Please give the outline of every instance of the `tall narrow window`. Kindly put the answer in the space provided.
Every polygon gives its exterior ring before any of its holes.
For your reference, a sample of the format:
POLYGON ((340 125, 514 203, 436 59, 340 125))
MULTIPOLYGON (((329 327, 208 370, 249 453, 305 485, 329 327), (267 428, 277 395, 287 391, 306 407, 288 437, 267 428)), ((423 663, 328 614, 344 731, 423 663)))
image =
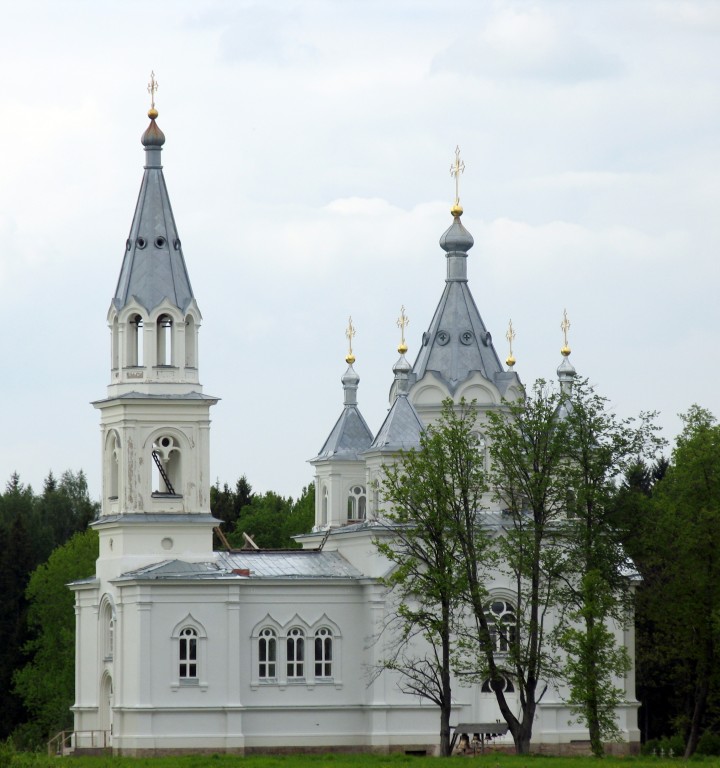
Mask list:
POLYGON ((186 319, 185 330, 185 366, 189 368, 197 368, 197 327, 192 316, 188 315, 186 319))
POLYGON ((332 677, 332 662, 333 658, 332 647, 333 640, 331 631, 327 628, 319 628, 315 634, 315 651, 314 655, 315 673, 315 678, 327 678, 332 677))
POLYGON ((166 314, 158 316, 157 323, 157 355, 156 360, 158 366, 169 366, 173 365, 173 322, 171 317, 166 314))
POLYGON ((180 632, 179 643, 179 678, 187 680, 190 679, 197 679, 198 675, 197 659, 198 639, 198 632, 193 628, 185 628, 180 632))
POLYGON ((277 652, 277 640, 275 630, 268 628, 264 628, 260 633, 258 644, 258 656, 259 662, 258 673, 259 679, 274 679, 276 676, 277 652))
POLYGON ((118 369, 119 365, 119 322, 117 317, 115 317, 112 322, 111 345, 111 368, 114 370, 118 369))
POLYGON ((514 641, 516 636, 516 618, 514 609, 511 604, 503 600, 494 600, 486 605, 486 617, 488 621, 492 645, 495 651, 502 653, 507 652, 514 641))
POLYGON ((111 603, 109 601, 104 604, 102 612, 103 651, 103 656, 105 661, 109 661, 113 659, 114 645, 114 622, 113 611, 111 603))
POLYGON ((128 325, 128 341, 127 339, 128 349, 127 361, 129 367, 139 367, 143 366, 143 321, 141 315, 137 314, 130 318, 128 325))
POLYGON ((287 678, 304 678, 304 672, 305 639, 303 630, 297 628, 293 628, 288 632, 287 643, 287 653, 286 657, 287 665, 287 678))
POLYGON ((108 452, 109 472, 109 482, 108 495, 109 499, 117 499, 119 491, 119 469, 120 447, 120 442, 116 433, 111 433, 109 440, 108 452))
POLYGON ((322 506, 322 515, 321 524, 327 524, 328 520, 329 493, 327 487, 324 487, 323 494, 321 502, 322 506))

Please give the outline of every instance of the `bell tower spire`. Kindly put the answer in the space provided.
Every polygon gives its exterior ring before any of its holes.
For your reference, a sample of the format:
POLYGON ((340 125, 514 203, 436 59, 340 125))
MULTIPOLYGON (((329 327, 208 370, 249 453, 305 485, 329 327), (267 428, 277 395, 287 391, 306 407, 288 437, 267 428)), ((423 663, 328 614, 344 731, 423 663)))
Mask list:
POLYGON ((212 559, 212 519, 209 503, 209 410, 218 400, 203 394, 198 371, 198 332, 202 318, 194 297, 164 177, 161 155, 166 138, 156 122, 159 113, 154 103, 158 85, 153 72, 148 86, 151 102, 148 116, 151 121, 141 137, 145 158, 143 177, 116 288, 108 314, 111 337, 111 375, 106 399, 93 403, 101 411, 103 470, 102 512, 96 524, 101 536, 101 559, 107 574, 119 573, 173 556, 195 561, 212 559))

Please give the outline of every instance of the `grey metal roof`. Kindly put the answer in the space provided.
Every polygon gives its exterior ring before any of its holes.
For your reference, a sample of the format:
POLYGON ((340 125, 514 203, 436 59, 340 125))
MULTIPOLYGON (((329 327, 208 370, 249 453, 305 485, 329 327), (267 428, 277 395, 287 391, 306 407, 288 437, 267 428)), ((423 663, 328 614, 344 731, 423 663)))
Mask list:
POLYGON ((346 405, 327 439, 317 455, 311 462, 334 458, 346 460, 358 460, 358 454, 368 448, 372 442, 372 433, 357 407, 353 405, 346 405))
POLYGON ((443 381, 451 392, 475 372, 479 372, 483 377, 498 384, 503 392, 511 381, 518 381, 515 373, 505 373, 493 345, 491 336, 483 321, 467 284, 467 252, 473 245, 472 237, 462 224, 458 215, 440 240, 441 247, 447 251, 447 275, 445 287, 427 332, 423 334, 422 346, 413 366, 411 377, 413 382, 419 381, 430 371, 443 381))
POLYGON ((224 578, 302 579, 325 578, 354 579, 362 578, 363 574, 338 553, 313 550, 298 550, 276 551, 254 550, 231 552, 216 552, 217 562, 190 563, 179 560, 168 560, 157 563, 123 574, 120 579, 139 580, 217 579, 224 578), (240 570, 250 571, 247 575, 233 572, 240 570))
POLYGON ((133 298, 149 311, 166 299, 183 311, 194 298, 160 162, 160 156, 164 137, 153 119, 142 140, 146 151, 146 164, 114 299, 115 306, 119 310, 133 298))
POLYGON ((229 569, 249 569, 251 577, 276 578, 360 578, 364 575, 346 560, 340 553, 336 552, 297 549, 278 551, 246 550, 230 553, 218 552, 219 562, 229 569))
POLYGON ((399 450, 408 450, 419 447, 421 434, 424 430, 424 426, 414 407, 409 401, 406 394, 398 394, 369 450, 377 449, 392 452, 399 450))
POLYGON ((114 397, 93 401, 93 405, 121 400, 162 400, 166 401, 183 400, 187 401, 196 400, 217 402, 219 398, 211 396, 195 391, 184 393, 163 394, 132 391, 123 393, 114 397))

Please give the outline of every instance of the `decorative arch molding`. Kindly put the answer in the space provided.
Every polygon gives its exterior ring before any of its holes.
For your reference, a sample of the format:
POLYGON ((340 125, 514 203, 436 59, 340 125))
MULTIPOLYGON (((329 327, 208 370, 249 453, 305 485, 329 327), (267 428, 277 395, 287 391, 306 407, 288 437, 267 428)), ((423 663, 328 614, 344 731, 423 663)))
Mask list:
POLYGON ((314 635, 317 630, 326 627, 332 631, 334 637, 339 638, 343 636, 338 625, 328 617, 326 613, 323 613, 322 616, 308 627, 309 634, 314 635))
POLYGON ((307 634, 310 628, 307 622, 296 612, 289 621, 285 622, 282 628, 283 635, 286 635, 288 631, 294 628, 299 628, 303 629, 307 634))
POLYGON ((502 401, 498 391, 495 387, 484 382, 476 379, 465 383, 460 386, 455 396, 454 401, 458 404, 463 397, 468 403, 476 400, 478 406, 491 404, 496 405, 502 401))
POLYGON ((158 318, 164 315, 170 316, 174 322, 182 322, 184 318, 183 314, 179 308, 166 299, 164 299, 161 303, 152 309, 148 316, 148 322, 157 322, 158 318))
POLYGON ((181 621, 176 624, 172 631, 171 636, 172 639, 179 639, 181 631, 187 628, 193 628, 197 633, 199 638, 207 639, 207 633, 203 624, 193 617, 192 613, 188 613, 181 621))
POLYGON ((440 406, 443 400, 450 396, 448 390, 435 383, 429 383, 425 384, 421 384, 412 389, 410 393, 411 400, 414 405, 425 406, 440 406))
POLYGON ((511 589, 506 587, 491 587, 488 591, 485 601, 485 604, 489 604, 495 600, 501 600, 512 605, 515 610, 517 605, 517 593, 511 589))
POLYGON ((259 637, 262 630, 267 628, 272 629, 279 635, 282 633, 283 628, 281 624, 269 613, 253 627, 251 631, 251 638, 255 639, 259 637))
MULTIPOLYGON (((136 315, 140 315, 143 321, 146 322, 149 320, 149 314, 146 308, 134 299, 133 299, 125 305, 116 315, 120 324, 126 324, 136 315)), ((114 310, 111 310, 110 314, 113 314, 114 310)))

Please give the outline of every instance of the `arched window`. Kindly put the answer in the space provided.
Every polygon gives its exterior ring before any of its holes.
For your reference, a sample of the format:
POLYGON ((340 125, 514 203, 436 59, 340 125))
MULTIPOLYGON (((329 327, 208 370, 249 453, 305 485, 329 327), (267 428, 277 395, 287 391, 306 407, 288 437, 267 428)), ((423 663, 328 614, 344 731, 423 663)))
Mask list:
POLYGON ((139 367, 143 366, 143 320, 140 314, 135 314, 129 319, 128 326, 127 353, 127 363, 129 367, 139 367))
POLYGON ((328 520, 329 493, 326 486, 323 489, 323 493, 321 503, 321 512, 322 516, 321 521, 322 525, 327 524, 328 520))
POLYGON ((156 325, 157 329, 157 349, 156 364, 159 366, 173 366, 173 324, 172 317, 167 314, 163 314, 158 317, 156 325))
POLYGON ((315 646, 314 651, 315 673, 315 678, 327 678, 332 677, 333 645, 333 638, 331 630, 326 627, 322 627, 315 632, 315 646))
POLYGON ((350 488, 348 495, 348 521, 364 520, 366 517, 366 490, 364 486, 360 485, 355 485, 350 488))
POLYGON ((287 667, 286 667, 288 679, 304 678, 305 637, 302 629, 295 627, 288 631, 286 647, 287 651, 286 658, 287 667))
POLYGON ((153 471, 153 493, 160 495, 181 495, 181 452, 177 441, 174 437, 167 435, 161 435, 153 442, 152 449, 153 471))
POLYGON ((277 639, 275 631, 270 628, 264 628, 260 633, 258 643, 258 674, 259 678, 264 680, 276 678, 277 652, 277 639))
POLYGON ((514 608, 508 601, 497 599, 487 603, 485 613, 489 626, 492 646, 496 652, 503 653, 507 652, 515 640, 517 623, 514 608))
POLYGON ((178 675, 181 680, 198 679, 198 634, 196 629, 189 627, 180 631, 179 641, 178 662, 179 660, 178 675))
POLYGON ((103 649, 103 657, 105 661, 112 661, 114 650, 114 623, 115 623, 112 604, 108 598, 104 603, 102 609, 101 616, 102 628, 101 626, 103 649))

